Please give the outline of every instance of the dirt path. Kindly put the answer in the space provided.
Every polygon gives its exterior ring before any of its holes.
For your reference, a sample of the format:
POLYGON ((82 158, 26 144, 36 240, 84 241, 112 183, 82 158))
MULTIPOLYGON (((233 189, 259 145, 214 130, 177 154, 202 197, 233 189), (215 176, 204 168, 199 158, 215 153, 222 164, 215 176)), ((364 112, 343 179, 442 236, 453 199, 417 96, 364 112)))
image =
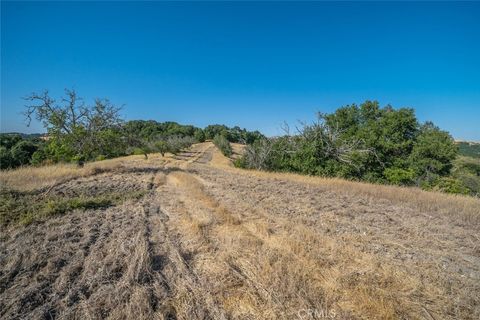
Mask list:
POLYGON ((2 236, 0 278, 0 318, 5 319, 99 319, 354 319, 359 318, 480 319, 480 243, 478 225, 457 222, 454 217, 421 210, 405 204, 333 190, 327 185, 313 185, 270 176, 258 176, 231 167, 211 143, 197 144, 188 152, 157 162, 131 162, 129 169, 76 179, 56 187, 52 192, 74 193, 80 188, 144 190, 145 196, 108 209, 77 211, 34 225, 13 230, 2 236))

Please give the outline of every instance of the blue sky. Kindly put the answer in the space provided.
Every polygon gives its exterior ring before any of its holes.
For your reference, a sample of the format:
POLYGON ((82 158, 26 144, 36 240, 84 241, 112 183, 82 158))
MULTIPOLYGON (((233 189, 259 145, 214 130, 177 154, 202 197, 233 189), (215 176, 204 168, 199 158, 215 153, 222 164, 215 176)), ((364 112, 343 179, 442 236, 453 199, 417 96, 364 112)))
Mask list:
POLYGON ((480 3, 318 3, 235 3, 85 2, 1 2, 1 131, 41 132, 41 124, 26 127, 20 114, 25 103, 21 98, 30 92, 49 89, 53 96, 61 95, 64 87, 73 88, 89 102, 96 97, 108 97, 114 104, 125 104, 123 114, 128 119, 142 119, 169 120, 201 126, 214 123, 222 123, 260 130, 269 135, 279 134, 281 123, 313 119, 316 111, 329 112, 343 105, 370 99, 398 107, 414 107, 420 121, 431 120, 458 139, 480 140, 480 3))

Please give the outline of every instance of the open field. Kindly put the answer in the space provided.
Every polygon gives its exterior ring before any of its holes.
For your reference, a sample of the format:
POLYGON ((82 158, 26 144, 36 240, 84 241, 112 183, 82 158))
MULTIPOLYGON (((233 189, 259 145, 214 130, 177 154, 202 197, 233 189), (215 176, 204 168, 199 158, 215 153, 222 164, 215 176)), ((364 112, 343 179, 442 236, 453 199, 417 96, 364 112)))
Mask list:
MULTIPOLYGON (((209 141, 176 156, 133 156, 89 164, 80 169, 70 166, 27 168, 0 173, 0 183, 11 191, 9 201, 1 208, 12 208, 16 201, 34 201, 39 205, 24 213, 29 219, 23 222, 11 215, 17 211, 1 212, 7 218, 2 227, 0 251, 0 318, 5 319, 269 319, 480 319, 480 199, 422 191, 417 189, 375 185, 289 174, 261 172, 236 169, 209 141), (108 197, 114 197, 115 201, 101 202, 108 197)), ((235 153, 241 152, 241 146, 233 145, 235 153)))

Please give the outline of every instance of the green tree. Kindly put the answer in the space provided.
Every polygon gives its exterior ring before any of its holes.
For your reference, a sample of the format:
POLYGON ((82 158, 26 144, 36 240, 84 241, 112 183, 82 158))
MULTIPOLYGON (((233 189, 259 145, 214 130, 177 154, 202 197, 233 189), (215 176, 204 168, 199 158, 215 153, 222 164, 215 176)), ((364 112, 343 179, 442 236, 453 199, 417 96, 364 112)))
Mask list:
POLYGON ((231 156, 232 152, 233 152, 230 144, 228 140, 222 134, 218 134, 214 137, 213 142, 222 153, 224 155, 228 157, 231 156))
POLYGON ((458 149, 449 133, 441 130, 430 122, 428 122, 422 126, 414 144, 412 151, 409 157, 409 161, 410 167, 414 169, 418 177, 426 181, 431 181, 435 179, 439 176, 445 176, 449 174, 453 164, 453 160, 457 157, 458 149))
POLYGON ((10 152, 11 153, 12 161, 15 165, 16 166, 25 165, 30 163, 30 160, 33 154, 37 149, 38 147, 33 142, 24 140, 19 142, 13 146, 10 152))
POLYGON ((113 156, 119 155, 118 148, 113 152, 112 147, 118 147, 121 140, 118 129, 122 123, 119 108, 110 103, 108 99, 95 99, 93 105, 87 106, 82 99, 78 97, 74 90, 65 90, 66 96, 57 101, 50 97, 48 90, 40 94, 33 93, 24 99, 32 103, 26 107, 25 115, 29 125, 33 117, 42 123, 47 130, 50 139, 47 155, 52 156, 55 161, 64 160, 80 159, 91 160, 100 155, 105 155, 109 153, 113 156))
POLYGON ((203 130, 199 128, 197 128, 194 133, 194 138, 195 138, 197 142, 204 142, 206 138, 205 139, 205 134, 203 130))
POLYGON ((165 155, 165 153, 169 152, 169 146, 167 142, 163 140, 160 140, 155 142, 155 150, 161 153, 162 157, 166 156, 165 155))
POLYGON ((10 151, 6 147, 2 146, 0 146, 0 169, 6 169, 14 167, 12 157, 10 151))

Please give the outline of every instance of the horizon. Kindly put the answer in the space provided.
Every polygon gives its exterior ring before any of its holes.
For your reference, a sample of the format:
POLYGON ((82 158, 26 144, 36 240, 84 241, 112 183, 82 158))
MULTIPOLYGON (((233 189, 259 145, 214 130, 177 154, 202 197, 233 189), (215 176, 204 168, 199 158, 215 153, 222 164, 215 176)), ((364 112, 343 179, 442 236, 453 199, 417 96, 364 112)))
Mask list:
POLYGON ((432 121, 459 141, 480 141, 480 131, 477 123, 480 118, 480 75, 479 3, 191 3, 123 2, 117 3, 25 2, 1 2, 1 132, 41 133, 45 131, 37 121, 27 128, 20 113, 26 103, 20 98, 34 91, 49 90, 54 98, 61 98, 64 88, 74 88, 87 103, 98 97, 107 97, 116 105, 126 105, 122 113, 126 120, 143 120, 170 121, 202 127, 217 123, 259 131, 269 136, 278 135, 283 122, 293 123, 314 120, 316 111, 331 112, 342 106, 377 99, 382 107, 390 103, 394 108, 413 107, 420 122, 432 121))

